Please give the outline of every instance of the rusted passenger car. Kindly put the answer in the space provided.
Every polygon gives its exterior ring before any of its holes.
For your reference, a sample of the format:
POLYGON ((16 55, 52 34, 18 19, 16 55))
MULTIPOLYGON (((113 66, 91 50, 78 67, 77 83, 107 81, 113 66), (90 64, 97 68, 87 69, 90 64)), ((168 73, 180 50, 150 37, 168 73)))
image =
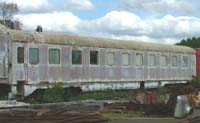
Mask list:
POLYGON ((196 59, 195 50, 191 48, 182 46, 163 45, 150 43, 146 43, 130 41, 93 38, 53 34, 29 32, 9 30, 2 30, 0 36, 0 81, 1 85, 5 84, 10 85, 11 89, 10 90, 13 94, 28 95, 39 88, 44 88, 55 83, 63 83, 67 87, 72 86, 79 87, 84 91, 91 91, 109 89, 134 89, 142 87, 149 88, 161 86, 167 83, 180 83, 190 81, 193 75, 196 75, 196 59))

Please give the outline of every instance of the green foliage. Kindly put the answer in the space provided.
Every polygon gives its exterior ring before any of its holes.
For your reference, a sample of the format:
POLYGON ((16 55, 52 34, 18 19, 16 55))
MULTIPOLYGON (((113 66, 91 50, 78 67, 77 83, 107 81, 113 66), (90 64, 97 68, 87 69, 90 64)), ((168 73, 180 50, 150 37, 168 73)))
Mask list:
POLYGON ((89 99, 102 100, 116 100, 121 99, 132 100, 134 95, 133 91, 123 91, 107 90, 103 91, 87 92, 81 92, 83 91, 79 88, 73 87, 63 88, 63 85, 61 84, 57 84, 53 86, 48 88, 49 89, 44 90, 43 94, 39 94, 42 96, 37 97, 35 101, 35 99, 31 99, 27 100, 27 102, 34 103, 53 103, 67 101, 85 100, 89 99))
POLYGON ((1 95, 0 98, 0 100, 7 100, 9 98, 6 96, 1 95))
POLYGON ((197 37, 191 37, 193 38, 188 38, 185 40, 184 38, 180 43, 176 43, 176 45, 180 45, 187 46, 194 48, 200 48, 200 37, 196 38, 197 37))
POLYGON ((132 100, 133 96, 134 93, 131 91, 121 91, 109 90, 104 90, 106 91, 89 92, 83 93, 79 95, 71 97, 68 99, 72 101, 73 100, 83 100, 88 99, 103 100, 112 100, 123 99, 132 100))
POLYGON ((43 32, 43 29, 41 25, 38 25, 36 29, 36 32, 43 32))
POLYGON ((47 88, 44 92, 40 99, 40 102, 51 103, 59 102, 63 102, 65 99, 65 90, 63 86, 63 84, 55 84, 54 86, 50 87, 47 88))
POLYGON ((192 83, 199 84, 200 84, 200 77, 196 76, 193 76, 192 83))

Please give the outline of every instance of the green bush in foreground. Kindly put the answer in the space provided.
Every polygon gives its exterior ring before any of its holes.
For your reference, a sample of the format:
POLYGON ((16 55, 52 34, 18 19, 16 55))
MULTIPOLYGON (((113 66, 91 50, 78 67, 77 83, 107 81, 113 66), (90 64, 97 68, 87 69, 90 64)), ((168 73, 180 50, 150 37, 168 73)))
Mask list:
POLYGON ((45 90, 40 99, 40 102, 50 103, 55 102, 63 102, 65 99, 65 90, 63 86, 63 84, 56 84, 51 87, 49 87, 45 90))
POLYGON ((200 84, 200 77, 196 76, 193 76, 192 81, 192 83, 199 84, 200 84))
POLYGON ((84 100, 90 99, 101 100, 116 100, 121 99, 132 100, 134 95, 133 91, 124 91, 108 90, 100 91, 86 92, 82 92, 82 90, 80 88, 76 87, 71 87, 65 88, 64 89, 63 84, 56 84, 52 86, 47 88, 43 93, 39 95, 40 96, 36 98, 35 102, 32 100, 31 99, 31 103, 54 103, 67 101, 84 100))
POLYGON ((88 99, 103 100, 111 100, 124 99, 131 100, 133 97, 133 92, 131 91, 122 91, 108 90, 104 90, 106 91, 102 91, 86 92, 82 93, 76 96, 73 96, 68 99, 72 101, 75 100, 83 100, 88 99))
POLYGON ((7 100, 9 98, 7 96, 3 95, 0 96, 0 101, 3 100, 7 100))

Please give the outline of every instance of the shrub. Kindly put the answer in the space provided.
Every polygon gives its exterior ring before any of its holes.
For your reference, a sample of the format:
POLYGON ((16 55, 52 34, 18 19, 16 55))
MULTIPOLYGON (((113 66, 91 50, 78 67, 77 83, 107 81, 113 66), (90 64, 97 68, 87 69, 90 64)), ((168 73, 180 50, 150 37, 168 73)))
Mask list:
POLYGON ((200 84, 200 77, 196 76, 193 76, 192 81, 192 83, 199 84, 200 84))
POLYGON ((63 102, 65 99, 65 90, 63 86, 63 84, 56 84, 51 87, 48 87, 44 92, 40 100, 40 102, 53 103, 59 102, 63 102))
POLYGON ((69 100, 83 100, 88 99, 103 100, 113 100, 122 99, 126 99, 131 100, 133 97, 133 93, 134 95, 133 91, 123 91, 109 90, 105 90, 103 91, 99 91, 89 92, 85 92, 80 94, 76 96, 71 96, 69 100))

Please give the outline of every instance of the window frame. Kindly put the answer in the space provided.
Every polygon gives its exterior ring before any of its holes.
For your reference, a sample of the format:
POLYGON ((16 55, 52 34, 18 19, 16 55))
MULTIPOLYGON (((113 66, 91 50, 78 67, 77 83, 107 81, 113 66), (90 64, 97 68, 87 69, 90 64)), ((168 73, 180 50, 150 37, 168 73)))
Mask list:
POLYGON ((17 62, 18 64, 24 64, 25 63, 25 47, 17 47, 17 62), (20 56, 21 55, 21 52, 19 52, 19 49, 22 48, 23 49, 23 60, 20 60, 20 59, 22 56, 20 56), (20 53, 20 55, 19 54, 20 53), (20 56, 20 57, 19 57, 20 56))
POLYGON ((167 60, 168 62, 168 56, 166 55, 160 55, 160 66, 163 67, 167 67, 168 65, 167 60), (167 58, 165 60, 165 64, 162 64, 162 57, 163 57, 167 58))
POLYGON ((130 64, 130 53, 126 52, 123 52, 122 55, 122 66, 129 66, 130 64), (124 59, 123 55, 128 55, 128 64, 124 64, 124 59))
POLYGON ((89 60, 90 63, 88 64, 93 65, 99 65, 100 63, 99 64, 100 59, 99 61, 100 58, 99 55, 99 51, 95 50, 90 50, 89 54, 90 52, 89 57, 90 57, 89 60), (92 64, 91 61, 91 52, 97 52, 97 63, 96 64, 92 64))
POLYGON ((174 67, 178 67, 178 56, 177 55, 173 55, 171 59, 172 63, 171 61, 171 66, 174 67), (174 57, 176 57, 176 65, 172 64, 174 63, 173 60, 174 57))
POLYGON ((135 56, 135 65, 138 66, 144 66, 144 54, 142 53, 136 53, 135 56), (142 58, 141 56, 142 60, 141 64, 137 64, 138 57, 136 56, 140 56, 138 55, 142 56, 142 58))
POLYGON ((50 47, 49 49, 48 47, 48 64, 51 65, 60 65, 61 63, 61 49, 59 48, 54 47, 50 47), (59 63, 50 63, 50 50, 58 50, 59 52, 58 51, 59 57, 59 63))
POLYGON ((83 63, 83 51, 80 49, 72 49, 71 52, 71 65, 82 65, 83 63), (73 51, 80 51, 81 55, 80 54, 81 58, 80 63, 73 63, 73 51))
POLYGON ((39 64, 40 60, 40 53, 39 48, 35 47, 29 47, 29 64, 34 65, 35 65, 39 64), (37 63, 30 63, 30 49, 37 49, 38 50, 38 54, 37 57, 38 55, 37 60, 38 60, 37 63))
POLYGON ((157 66, 156 59, 156 54, 148 54, 148 66, 151 67, 156 67, 157 66), (154 65, 150 65, 150 61, 149 63, 150 59, 150 56, 154 56, 154 65))
POLYGON ((185 68, 188 67, 189 67, 189 59, 187 55, 182 55, 181 58, 181 67, 185 68), (183 57, 186 57, 187 58, 187 62, 186 66, 184 66, 183 61, 183 57))
POLYGON ((116 63, 115 59, 116 55, 115 57, 115 52, 107 52, 106 55, 106 65, 109 66, 114 66, 116 63), (108 58, 108 54, 113 54, 113 64, 109 64, 108 58))

